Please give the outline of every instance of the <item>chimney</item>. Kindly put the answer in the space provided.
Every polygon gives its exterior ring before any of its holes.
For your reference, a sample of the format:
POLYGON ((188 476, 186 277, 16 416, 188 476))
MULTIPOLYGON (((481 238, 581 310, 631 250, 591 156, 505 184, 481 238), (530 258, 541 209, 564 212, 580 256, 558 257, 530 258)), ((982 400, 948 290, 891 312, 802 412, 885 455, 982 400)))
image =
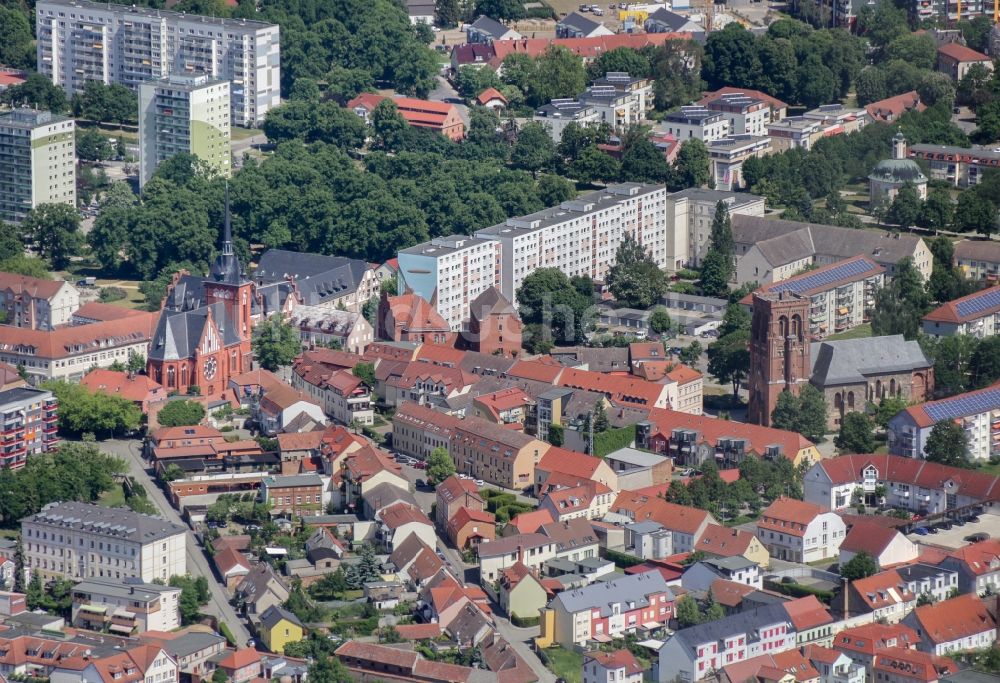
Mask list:
POLYGON ((523 565, 524 561, 524 550, 523 546, 519 544, 517 548, 518 556, 518 561, 522 563, 523 565))
POLYGON ((843 612, 843 618, 849 618, 849 592, 850 580, 845 578, 843 581, 843 606, 842 604, 843 612))

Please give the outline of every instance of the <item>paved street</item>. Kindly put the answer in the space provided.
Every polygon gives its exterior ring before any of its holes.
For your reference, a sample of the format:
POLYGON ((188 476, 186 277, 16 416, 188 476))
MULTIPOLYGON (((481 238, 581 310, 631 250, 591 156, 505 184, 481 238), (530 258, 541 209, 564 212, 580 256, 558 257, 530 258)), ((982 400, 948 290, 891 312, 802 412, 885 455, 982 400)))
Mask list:
POLYGON ((462 101, 462 99, 458 93, 444 77, 440 75, 436 77, 437 85, 430 93, 428 99, 435 101, 454 103, 458 111, 460 116, 468 128, 470 122, 469 109, 462 101))
MULTIPOLYGON (((186 535, 187 545, 187 568, 189 573, 194 576, 202 575, 207 577, 211 595, 209 603, 202 608, 204 612, 213 616, 227 624, 236 639, 239 646, 245 645, 251 635, 230 604, 226 592, 216 578, 201 548, 195 540, 193 533, 189 530, 186 535)), ((129 467, 129 473, 139 483, 143 485, 150 499, 159 510, 164 518, 177 524, 186 525, 147 471, 141 455, 140 442, 131 440, 111 440, 100 444, 103 449, 126 460, 129 467)))

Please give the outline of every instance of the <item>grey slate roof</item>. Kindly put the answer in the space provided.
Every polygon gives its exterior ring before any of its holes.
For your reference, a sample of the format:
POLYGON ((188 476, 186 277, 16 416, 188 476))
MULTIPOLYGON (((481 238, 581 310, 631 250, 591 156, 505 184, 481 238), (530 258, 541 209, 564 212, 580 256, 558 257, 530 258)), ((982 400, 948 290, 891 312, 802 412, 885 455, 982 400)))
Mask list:
POLYGON ((877 337, 819 342, 813 344, 812 355, 813 361, 811 383, 819 387, 866 382, 866 376, 899 372, 907 372, 932 366, 917 341, 906 341, 901 334, 877 337))
POLYGON ((219 643, 225 643, 225 638, 219 634, 192 631, 178 637, 164 641, 162 646, 165 651, 172 655, 177 659, 181 659, 200 651, 208 649, 219 643))
POLYGON ((662 593, 673 599, 673 594, 660 572, 645 572, 606 582, 600 582, 579 589, 561 592, 552 601, 559 602, 568 613, 575 613, 587 609, 600 609, 602 617, 611 615, 614 604, 634 602, 637 608, 648 606, 647 596, 654 593, 662 593))
MULTIPOLYGON (((185 292, 179 294, 176 298, 179 308, 174 308, 172 302, 176 297, 170 296, 158 320, 157 327, 150 345, 149 358, 159 360, 174 360, 192 357, 198 344, 201 339, 210 313, 220 330, 223 338, 223 347, 239 343, 238 326, 222 302, 203 306, 203 286, 185 287, 185 292), (191 300, 196 292, 200 292, 198 300, 191 300), (188 308, 193 302, 194 308, 188 308)), ((201 279, 185 276, 181 281, 197 279, 200 286, 201 279)))
MULTIPOLYGON (((731 218, 734 240, 739 245, 745 248, 758 243, 762 252, 776 254, 784 253, 780 245, 761 245, 760 243, 777 238, 783 238, 795 232, 805 230, 816 254, 820 254, 830 258, 839 259, 860 255, 868 256, 879 264, 894 267, 902 258, 913 255, 921 239, 917 236, 837 227, 738 214, 734 214, 731 218)), ((804 236, 795 239, 804 240, 804 236)))
POLYGON ((781 604, 774 604, 765 606, 752 610, 734 614, 723 619, 704 623, 678 630, 673 636, 671 640, 675 639, 686 648, 692 651, 700 645, 720 641, 735 634, 756 632, 760 627, 783 622, 788 623, 789 629, 793 629, 787 613, 781 604))
POLYGON ((259 284, 270 284, 283 281, 288 277, 294 277, 304 305, 315 305, 331 299, 343 297, 357 290, 368 268, 368 264, 362 260, 316 254, 301 253, 277 249, 271 249, 263 254, 258 265, 253 274, 253 280, 259 284))
POLYGON ((570 28, 574 30, 583 33, 585 37, 603 25, 581 15, 577 12, 573 12, 559 20, 558 25, 570 28))
POLYGON ((470 306, 470 313, 479 319, 487 315, 504 313, 516 315, 516 312, 510 301, 495 287, 491 287, 485 290, 474 300, 470 306))
POLYGON ((133 601, 145 603, 153 602, 159 599, 161 594, 180 590, 177 588, 155 584, 145 583, 138 579, 127 578, 123 580, 113 580, 97 578, 92 578, 81 581, 73 586, 73 592, 92 593, 116 597, 126 597, 133 601))
POLYGON ((100 506, 76 502, 58 502, 47 505, 39 512, 24 519, 21 523, 31 523, 80 530, 144 544, 172 537, 185 532, 186 528, 154 516, 137 513, 123 508, 105 508, 100 506))
POLYGON ((263 625, 270 629, 277 625, 283 619, 287 620, 292 623, 302 627, 302 623, 295 614, 279 606, 272 605, 261 615, 260 620, 263 625))
POLYGON ((470 26, 470 28, 490 36, 495 39, 499 39, 510 30, 501 23, 492 18, 485 15, 480 15, 470 26))
POLYGON ((692 23, 688 18, 661 7, 648 16, 647 22, 655 22, 664 26, 670 32, 678 32, 684 30, 688 25, 692 23))
POLYGON ((612 460, 635 466, 640 468, 651 467, 668 459, 664 456, 628 447, 623 447, 605 456, 605 460, 612 460))

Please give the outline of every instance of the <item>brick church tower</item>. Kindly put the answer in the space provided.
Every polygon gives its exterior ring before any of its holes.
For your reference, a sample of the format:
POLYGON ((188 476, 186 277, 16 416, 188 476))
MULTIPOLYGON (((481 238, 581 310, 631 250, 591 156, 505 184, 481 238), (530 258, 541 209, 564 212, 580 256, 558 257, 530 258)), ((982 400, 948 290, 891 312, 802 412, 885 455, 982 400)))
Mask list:
POLYGON ((807 330, 811 301, 807 298, 783 290, 779 293, 753 294, 750 349, 748 422, 770 426, 770 419, 781 392, 787 390, 797 395, 802 385, 809 381, 811 370, 810 339, 807 330))

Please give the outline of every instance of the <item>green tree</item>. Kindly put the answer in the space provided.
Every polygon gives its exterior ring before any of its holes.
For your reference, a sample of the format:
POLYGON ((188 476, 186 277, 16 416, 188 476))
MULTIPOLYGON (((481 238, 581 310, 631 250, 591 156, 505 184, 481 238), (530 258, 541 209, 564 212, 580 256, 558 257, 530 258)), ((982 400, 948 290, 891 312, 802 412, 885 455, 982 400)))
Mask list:
POLYGON ((72 103, 74 114, 79 117, 97 122, 104 122, 120 124, 137 122, 138 112, 138 95, 125 86, 117 84, 108 85, 98 81, 91 80, 86 83, 82 92, 74 97, 72 103))
POLYGON ((13 273, 46 280, 51 280, 52 276, 47 262, 38 258, 33 258, 24 255, 10 258, 0 261, 0 271, 9 273, 13 273))
POLYGON ((649 318, 649 327, 654 333, 662 335, 668 332, 672 329, 672 322, 666 309, 661 306, 654 309, 649 318))
POLYGON ((34 245, 37 252, 41 257, 50 260, 55 268, 64 269, 69 265, 71 257, 77 254, 83 239, 79 231, 80 215, 74 207, 64 204, 41 204, 29 211, 22 224, 22 230, 34 245))
MULTIPOLYGON (((887 426, 889 421, 900 412, 908 407, 908 402, 903 397, 887 396, 877 404, 874 416, 874 423, 884 430, 887 426)), ((862 451, 866 453, 871 451, 862 451)))
POLYGON ((710 622, 722 620, 726 615, 723 606, 716 601, 711 590, 708 590, 704 608, 704 622, 710 622))
POLYGON ((578 157, 570 165, 570 172, 573 177, 583 182, 608 182, 618 178, 621 171, 618 161, 599 149, 594 144, 583 150, 578 157))
POLYGON ((934 68, 937 60, 937 46, 933 36, 929 33, 909 33, 898 36, 886 46, 884 54, 887 61, 896 60, 902 60, 919 68, 929 70, 934 68))
POLYGON ((29 581, 26 592, 26 603, 29 609, 34 610, 42 606, 45 596, 45 589, 42 583, 40 572, 31 572, 31 578, 29 581))
POLYGON ((553 165, 555 160, 555 145, 546 129, 541 123, 532 122, 523 126, 519 132, 517 140, 511 155, 511 162, 514 166, 531 172, 533 176, 537 176, 538 171, 550 169, 553 165))
POLYGON ((335 64, 326 75, 327 87, 327 93, 345 103, 363 92, 373 91, 374 82, 370 73, 364 69, 348 68, 335 64))
POLYGON ((997 227, 997 212, 995 207, 977 191, 970 190, 961 193, 954 213, 953 228, 959 232, 974 232, 988 236, 995 232, 997 227))
POLYGON ((776 404, 771 416, 771 426, 778 429, 782 429, 788 431, 796 431, 798 424, 800 402, 797 396, 786 390, 781 392, 778 397, 776 404))
POLYGON ((77 157, 82 160, 98 162, 111 159, 114 153, 106 135, 102 134, 97 128, 78 128, 76 132, 76 149, 77 157))
POLYGON ((170 402, 160 410, 157 416, 157 421, 163 426, 191 426, 199 424, 205 418, 205 408, 199 403, 192 400, 175 400, 170 402))
POLYGON ((211 683, 225 683, 229 680, 228 675, 224 669, 217 667, 213 672, 211 679, 211 683))
POLYGON ((370 363, 357 363, 352 369, 352 374, 362 380, 363 383, 371 389, 374 389, 376 385, 375 372, 374 365, 370 363))
POLYGON ((908 181, 899 189, 890 206, 886 219, 889 222, 897 225, 902 229, 906 230, 916 224, 922 208, 921 200, 915 186, 908 181))
POLYGON ((640 245, 631 233, 625 233, 616 251, 615 262, 608 270, 606 284, 617 302, 627 307, 643 309, 649 308, 659 301, 667 291, 668 281, 665 273, 656 265, 651 254, 640 245))
POLYGON ((516 294, 520 315, 525 324, 538 326, 532 329, 535 341, 553 341, 571 344, 583 339, 585 334, 594 325, 593 315, 588 313, 592 300, 576 289, 564 273, 554 268, 542 268, 534 271, 525 278, 516 294))
POLYGON ((182 624, 186 625, 195 623, 199 620, 201 607, 207 603, 209 599, 207 581, 204 576, 200 576, 196 579, 188 575, 181 576, 176 575, 169 578, 168 585, 177 588, 181 588, 181 593, 179 601, 179 608, 181 615, 182 624))
POLYGON ((64 90, 60 87, 53 84, 51 80, 42 74, 31 73, 24 83, 9 87, 0 94, 0 102, 16 106, 28 106, 51 111, 58 114, 65 113, 70 106, 64 90))
POLYGON ((622 144, 621 179, 625 181, 659 183, 665 182, 671 176, 671 170, 662 151, 655 146, 649 139, 645 128, 639 127, 628 130, 622 144))
POLYGON ((896 273, 890 283, 876 292, 874 311, 871 317, 874 335, 887 335, 902 334, 908 339, 915 339, 919 331, 921 318, 930 309, 930 301, 925 289, 922 275, 914 266, 912 258, 906 257, 897 264, 896 273))
POLYGON ((673 183, 679 189, 695 187, 707 186, 711 178, 709 158, 707 148, 702 140, 694 139, 684 140, 681 145, 674 163, 673 183))
POLYGON ((475 15, 485 15, 498 21, 509 20, 516 20, 524 18, 525 14, 523 3, 519 0, 478 0, 475 4, 475 15))
POLYGON ((54 394, 59 402, 58 418, 60 432, 66 435, 77 436, 87 433, 103 436, 125 435, 138 430, 142 419, 142 411, 136 404, 120 396, 91 391, 79 384, 72 384, 62 381, 47 381, 43 386, 54 394))
POLYGON ((683 348, 682 349, 679 355, 679 360, 683 363, 691 365, 697 362, 700 358, 703 351, 702 345, 696 340, 691 342, 691 344, 683 348))
POLYGON ((880 568, 877 560, 866 551, 862 551, 840 566, 839 571, 840 575, 845 579, 852 581, 869 577, 879 572, 880 568))
POLYGON ((595 434, 606 432, 610 428, 610 424, 607 415, 603 401, 598 401, 593 410, 593 430, 595 434))
POLYGON ((701 622, 701 615, 696 601, 690 595, 684 595, 677 601, 675 612, 675 617, 680 627, 684 628, 695 625, 701 622))
POLYGON ((437 0, 435 7, 435 24, 442 28, 452 28, 458 25, 461 18, 461 10, 457 0, 437 0))
POLYGON ((733 332, 720 337, 708 346, 707 352, 708 362, 708 372, 720 382, 728 382, 732 385, 734 399, 738 397, 740 387, 747 374, 749 366, 749 343, 750 335, 748 330, 733 332))
POLYGON ((841 453, 849 453, 866 454, 875 452, 876 444, 874 433, 874 425, 872 421, 865 413, 857 412, 850 412, 845 414, 841 420, 840 430, 834 442, 841 453))
POLYGON ((17 6, 0 7, 0 63, 16 68, 32 69, 35 65, 32 31, 29 19, 29 15, 17 6))
POLYGON ((548 442, 554 446, 562 446, 564 443, 564 427, 560 424, 551 424, 548 429, 548 436, 547 438, 548 442))
POLYGON ((428 457, 427 464, 427 472, 429 484, 438 484, 456 472, 455 464, 447 450, 439 446, 433 450, 428 457))
POLYGON ((264 119, 263 130, 271 142, 278 143, 297 138, 309 143, 320 141, 348 150, 360 148, 364 144, 366 133, 366 127, 363 121, 351 111, 330 102, 318 102, 302 99, 288 101, 278 107, 268 111, 264 119))
POLYGON ((370 117, 371 126, 373 131, 373 148, 388 151, 396 150, 400 148, 407 129, 407 123, 399 112, 396 103, 387 97, 379 103, 372 111, 370 117))
POLYGON ((924 453, 927 461, 955 467, 968 467, 967 453, 968 447, 968 438, 962 426, 951 420, 941 420, 934 425, 924 447, 924 453))
POLYGON ((969 360, 968 368, 970 388, 983 388, 996 382, 1000 377, 1000 336, 990 336, 979 341, 969 360))
POLYGON ((301 351, 301 342, 295 329, 276 315, 254 326, 252 344, 254 355, 261 366, 270 371, 275 371, 284 366, 288 366, 301 351))
POLYGON ((927 198, 923 204, 916 222, 918 226, 937 231, 949 227, 953 222, 954 205, 948 191, 941 188, 934 188, 929 191, 927 198))
POLYGON ((716 206, 711 229, 707 254, 702 263, 701 286, 704 293, 708 296, 727 296, 729 291, 729 284, 734 271, 735 245, 728 208, 724 202, 719 201, 716 206))

